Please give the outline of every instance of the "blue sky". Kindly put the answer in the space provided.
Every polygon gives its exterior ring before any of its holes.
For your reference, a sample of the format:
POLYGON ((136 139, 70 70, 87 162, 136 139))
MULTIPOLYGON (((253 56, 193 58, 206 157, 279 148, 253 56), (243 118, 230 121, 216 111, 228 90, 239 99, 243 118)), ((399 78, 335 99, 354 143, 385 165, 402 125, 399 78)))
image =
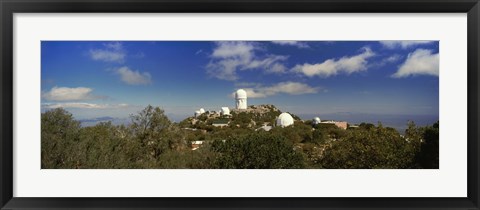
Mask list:
POLYGON ((233 92, 239 88, 246 89, 248 96, 248 104, 274 104, 282 110, 301 115, 329 115, 337 113, 355 113, 389 115, 429 115, 438 116, 439 106, 439 43, 435 41, 342 41, 335 42, 315 41, 261 41, 257 42, 227 41, 218 42, 208 41, 42 41, 41 65, 42 93, 42 111, 58 107, 62 107, 73 113, 77 119, 83 119, 107 116, 123 118, 139 111, 148 104, 162 107, 168 115, 177 120, 192 115, 194 111, 203 108, 207 110, 218 110, 223 106, 234 107, 233 92))

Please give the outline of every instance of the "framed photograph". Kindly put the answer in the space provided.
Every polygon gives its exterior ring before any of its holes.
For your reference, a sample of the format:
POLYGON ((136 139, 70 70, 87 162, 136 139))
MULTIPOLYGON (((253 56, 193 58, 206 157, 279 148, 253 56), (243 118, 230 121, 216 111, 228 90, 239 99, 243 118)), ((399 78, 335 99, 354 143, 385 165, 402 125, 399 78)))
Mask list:
POLYGON ((15 1, 1 0, 1 128, 0 209, 213 209, 333 209, 365 209, 376 208, 407 209, 479 209, 478 156, 479 7, 478 0, 456 1, 451 0, 415 1, 281 1, 162 1, 15 1))

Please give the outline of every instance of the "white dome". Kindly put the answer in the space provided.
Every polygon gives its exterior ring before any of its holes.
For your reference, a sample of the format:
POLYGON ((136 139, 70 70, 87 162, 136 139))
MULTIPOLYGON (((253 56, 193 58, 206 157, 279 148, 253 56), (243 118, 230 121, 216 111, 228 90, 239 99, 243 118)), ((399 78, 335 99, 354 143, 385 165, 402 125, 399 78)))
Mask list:
POLYGON ((322 123, 321 122, 321 121, 319 117, 315 117, 313 120, 313 123, 316 124, 322 123))
POLYGON ((194 116, 197 117, 202 114, 200 112, 200 110, 199 112, 198 110, 194 112, 194 116))
POLYGON ((205 110, 202 108, 201 107, 199 111, 200 113, 201 114, 205 113, 205 110))
POLYGON ((245 90, 241 89, 238 89, 235 94, 235 97, 236 99, 247 98, 247 94, 245 90))
POLYGON ((221 114, 224 115, 230 115, 230 111, 228 107, 222 107, 221 110, 221 114))
POLYGON ((292 116, 288 113, 283 113, 278 116, 276 123, 277 126, 286 127, 294 124, 294 120, 292 116))

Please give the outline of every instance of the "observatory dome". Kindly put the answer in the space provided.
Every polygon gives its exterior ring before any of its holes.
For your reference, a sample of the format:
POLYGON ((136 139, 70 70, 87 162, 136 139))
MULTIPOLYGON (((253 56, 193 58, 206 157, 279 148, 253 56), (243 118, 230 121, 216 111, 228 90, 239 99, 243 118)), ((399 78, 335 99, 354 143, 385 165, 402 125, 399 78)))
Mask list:
POLYGON ((197 117, 202 114, 200 112, 199 110, 198 110, 194 112, 194 116, 197 117))
POLYGON ((199 113, 200 111, 200 114, 206 113, 205 112, 204 108, 200 108, 199 113))
POLYGON ((221 107, 221 114, 224 115, 230 115, 230 111, 228 107, 221 107))
POLYGON ((280 114, 277 119, 276 124, 277 126, 286 127, 294 124, 294 120, 292 116, 288 113, 284 112, 285 113, 280 114))
POLYGON ((240 99, 247 98, 247 94, 245 90, 241 89, 238 89, 235 94, 235 98, 238 99, 240 99))
POLYGON ((321 121, 319 117, 315 117, 313 120, 313 124, 317 124, 321 123, 321 121))
POLYGON ((242 89, 238 89, 235 93, 236 108, 240 110, 244 110, 247 109, 247 95, 246 91, 242 89))

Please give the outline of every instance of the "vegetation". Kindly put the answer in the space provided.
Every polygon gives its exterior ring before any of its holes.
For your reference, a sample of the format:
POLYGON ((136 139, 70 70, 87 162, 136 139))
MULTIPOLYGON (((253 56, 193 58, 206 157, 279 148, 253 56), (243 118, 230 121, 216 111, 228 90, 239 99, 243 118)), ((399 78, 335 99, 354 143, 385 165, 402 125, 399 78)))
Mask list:
POLYGON ((367 129, 360 129, 354 132, 348 132, 342 140, 336 141, 331 144, 326 148, 324 158, 320 161, 320 166, 324 168, 409 168, 412 164, 413 156, 414 154, 410 144, 401 137, 395 130, 386 128, 380 126, 367 129))
POLYGON ((304 168, 302 154, 293 150, 293 145, 282 136, 278 135, 271 135, 265 132, 259 133, 255 132, 237 137, 233 137, 227 141, 215 140, 212 145, 212 150, 218 154, 215 160, 215 164, 218 168, 229 169, 245 168, 246 169, 266 169, 270 168, 281 169, 285 169, 304 168))
POLYGON ((46 169, 75 168, 195 168, 218 169, 240 168, 255 169, 341 168, 365 168, 369 169, 382 168, 439 168, 439 123, 421 128, 410 121, 403 137, 394 129, 378 125, 363 123, 356 128, 344 130, 330 124, 311 125, 311 121, 303 122, 297 119, 294 125, 285 128, 275 127, 268 132, 258 128, 265 124, 273 125, 275 119, 281 112, 272 105, 250 107, 253 112, 233 112, 230 118, 215 117, 210 113, 203 114, 196 119, 188 118, 178 124, 170 121, 159 107, 148 106, 137 114, 131 116, 131 125, 113 125, 109 122, 103 122, 91 127, 81 127, 79 122, 74 119, 71 114, 62 109, 53 109, 42 114, 41 119, 42 132, 41 139, 41 167, 46 169), (197 150, 192 150, 193 141, 202 141, 202 145, 197 150), (228 123, 227 127, 214 127, 211 123, 228 123))

